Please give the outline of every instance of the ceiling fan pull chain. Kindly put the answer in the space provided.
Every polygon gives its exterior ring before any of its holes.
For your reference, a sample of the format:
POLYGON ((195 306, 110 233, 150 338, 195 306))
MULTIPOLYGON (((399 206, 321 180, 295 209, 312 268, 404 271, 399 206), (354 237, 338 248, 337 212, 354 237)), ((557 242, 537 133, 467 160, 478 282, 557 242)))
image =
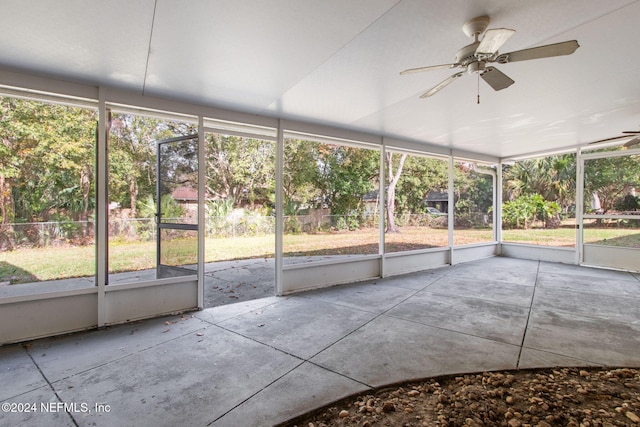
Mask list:
POLYGON ((480 104, 480 96, 479 92, 480 86, 479 80, 480 82, 480 75, 478 72, 477 85, 477 104, 480 104))

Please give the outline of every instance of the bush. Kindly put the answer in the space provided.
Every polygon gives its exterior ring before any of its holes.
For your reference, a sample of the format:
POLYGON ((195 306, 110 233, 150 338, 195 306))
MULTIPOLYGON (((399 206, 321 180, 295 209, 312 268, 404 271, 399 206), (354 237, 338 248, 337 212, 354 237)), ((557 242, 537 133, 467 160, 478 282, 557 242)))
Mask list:
POLYGON ((284 223, 284 229, 285 233, 294 234, 300 234, 302 231, 302 227, 300 222, 297 217, 293 216, 291 217, 285 218, 284 223))
POLYGON ((550 228, 556 228, 560 225, 558 215, 560 211, 560 206, 555 202, 547 201, 539 194, 523 195, 512 201, 504 203, 502 209, 503 228, 522 228, 527 229, 536 219, 545 221, 545 227, 550 228))
POLYGON ((616 208, 621 211, 636 211, 640 207, 640 203, 637 197, 632 195, 633 194, 628 194, 617 204, 616 208))

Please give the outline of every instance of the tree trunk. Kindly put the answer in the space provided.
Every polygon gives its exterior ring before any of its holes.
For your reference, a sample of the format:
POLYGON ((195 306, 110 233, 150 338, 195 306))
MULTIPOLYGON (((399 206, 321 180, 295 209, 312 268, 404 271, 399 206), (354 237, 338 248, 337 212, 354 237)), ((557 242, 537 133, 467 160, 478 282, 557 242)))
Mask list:
POLYGON ((392 162, 393 158, 393 153, 389 152, 387 154, 388 174, 389 182, 387 189, 387 197, 386 201, 387 213, 387 226, 386 233, 398 233, 399 230, 395 223, 395 191, 396 185, 400 178, 405 160, 406 160, 407 154, 402 154, 397 168, 394 174, 393 170, 393 166, 392 162))
POLYGON ((82 221, 82 236, 85 237, 88 235, 88 230, 89 228, 86 222, 88 219, 89 202, 90 188, 90 172, 87 166, 81 170, 80 175, 80 184, 82 189, 83 197, 83 204, 82 211, 80 215, 80 221, 82 221))
POLYGON ((80 175, 80 184, 82 189, 83 197, 83 205, 80 220, 85 221, 88 219, 89 202, 90 188, 90 172, 87 167, 86 167, 81 170, 80 175))
POLYGON ((14 232, 12 224, 13 220, 13 200, 11 186, 2 174, 0 174, 0 214, 1 218, 0 229, 0 249, 12 250, 15 247, 14 232))
POLYGON ((137 202, 138 192, 138 187, 137 182, 135 178, 132 178, 129 183, 130 201, 130 218, 136 218, 137 214, 136 206, 137 202))

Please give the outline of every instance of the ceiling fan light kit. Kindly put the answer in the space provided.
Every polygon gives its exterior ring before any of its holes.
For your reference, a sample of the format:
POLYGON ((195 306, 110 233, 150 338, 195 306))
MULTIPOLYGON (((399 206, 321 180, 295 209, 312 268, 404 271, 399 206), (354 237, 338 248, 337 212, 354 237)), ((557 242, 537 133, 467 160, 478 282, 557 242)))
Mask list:
POLYGON ((487 29, 491 19, 487 16, 480 16, 467 21, 462 28, 463 32, 468 36, 474 39, 473 43, 463 47, 457 51, 454 63, 429 66, 408 69, 399 73, 403 75, 440 69, 461 68, 465 71, 455 73, 421 95, 420 98, 430 97, 450 84, 459 77, 465 74, 476 74, 480 77, 496 91, 504 89, 512 85, 515 81, 494 67, 486 64, 491 63, 505 64, 513 62, 574 54, 580 44, 575 40, 547 45, 501 54, 497 51, 509 40, 516 30, 505 28, 487 29), (482 39, 478 38, 484 33, 482 39))

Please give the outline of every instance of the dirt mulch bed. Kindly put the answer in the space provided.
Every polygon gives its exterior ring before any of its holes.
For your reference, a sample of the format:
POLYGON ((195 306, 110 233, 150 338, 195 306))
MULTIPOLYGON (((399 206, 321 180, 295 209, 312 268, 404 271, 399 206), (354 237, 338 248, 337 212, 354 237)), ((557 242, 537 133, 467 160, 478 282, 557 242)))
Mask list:
POLYGON ((595 369, 557 368, 553 369, 496 372, 436 378, 378 389, 342 400, 285 423, 280 427, 381 426, 467 426, 544 427, 555 426, 588 427, 640 426, 640 370, 624 368, 618 369, 595 369))

